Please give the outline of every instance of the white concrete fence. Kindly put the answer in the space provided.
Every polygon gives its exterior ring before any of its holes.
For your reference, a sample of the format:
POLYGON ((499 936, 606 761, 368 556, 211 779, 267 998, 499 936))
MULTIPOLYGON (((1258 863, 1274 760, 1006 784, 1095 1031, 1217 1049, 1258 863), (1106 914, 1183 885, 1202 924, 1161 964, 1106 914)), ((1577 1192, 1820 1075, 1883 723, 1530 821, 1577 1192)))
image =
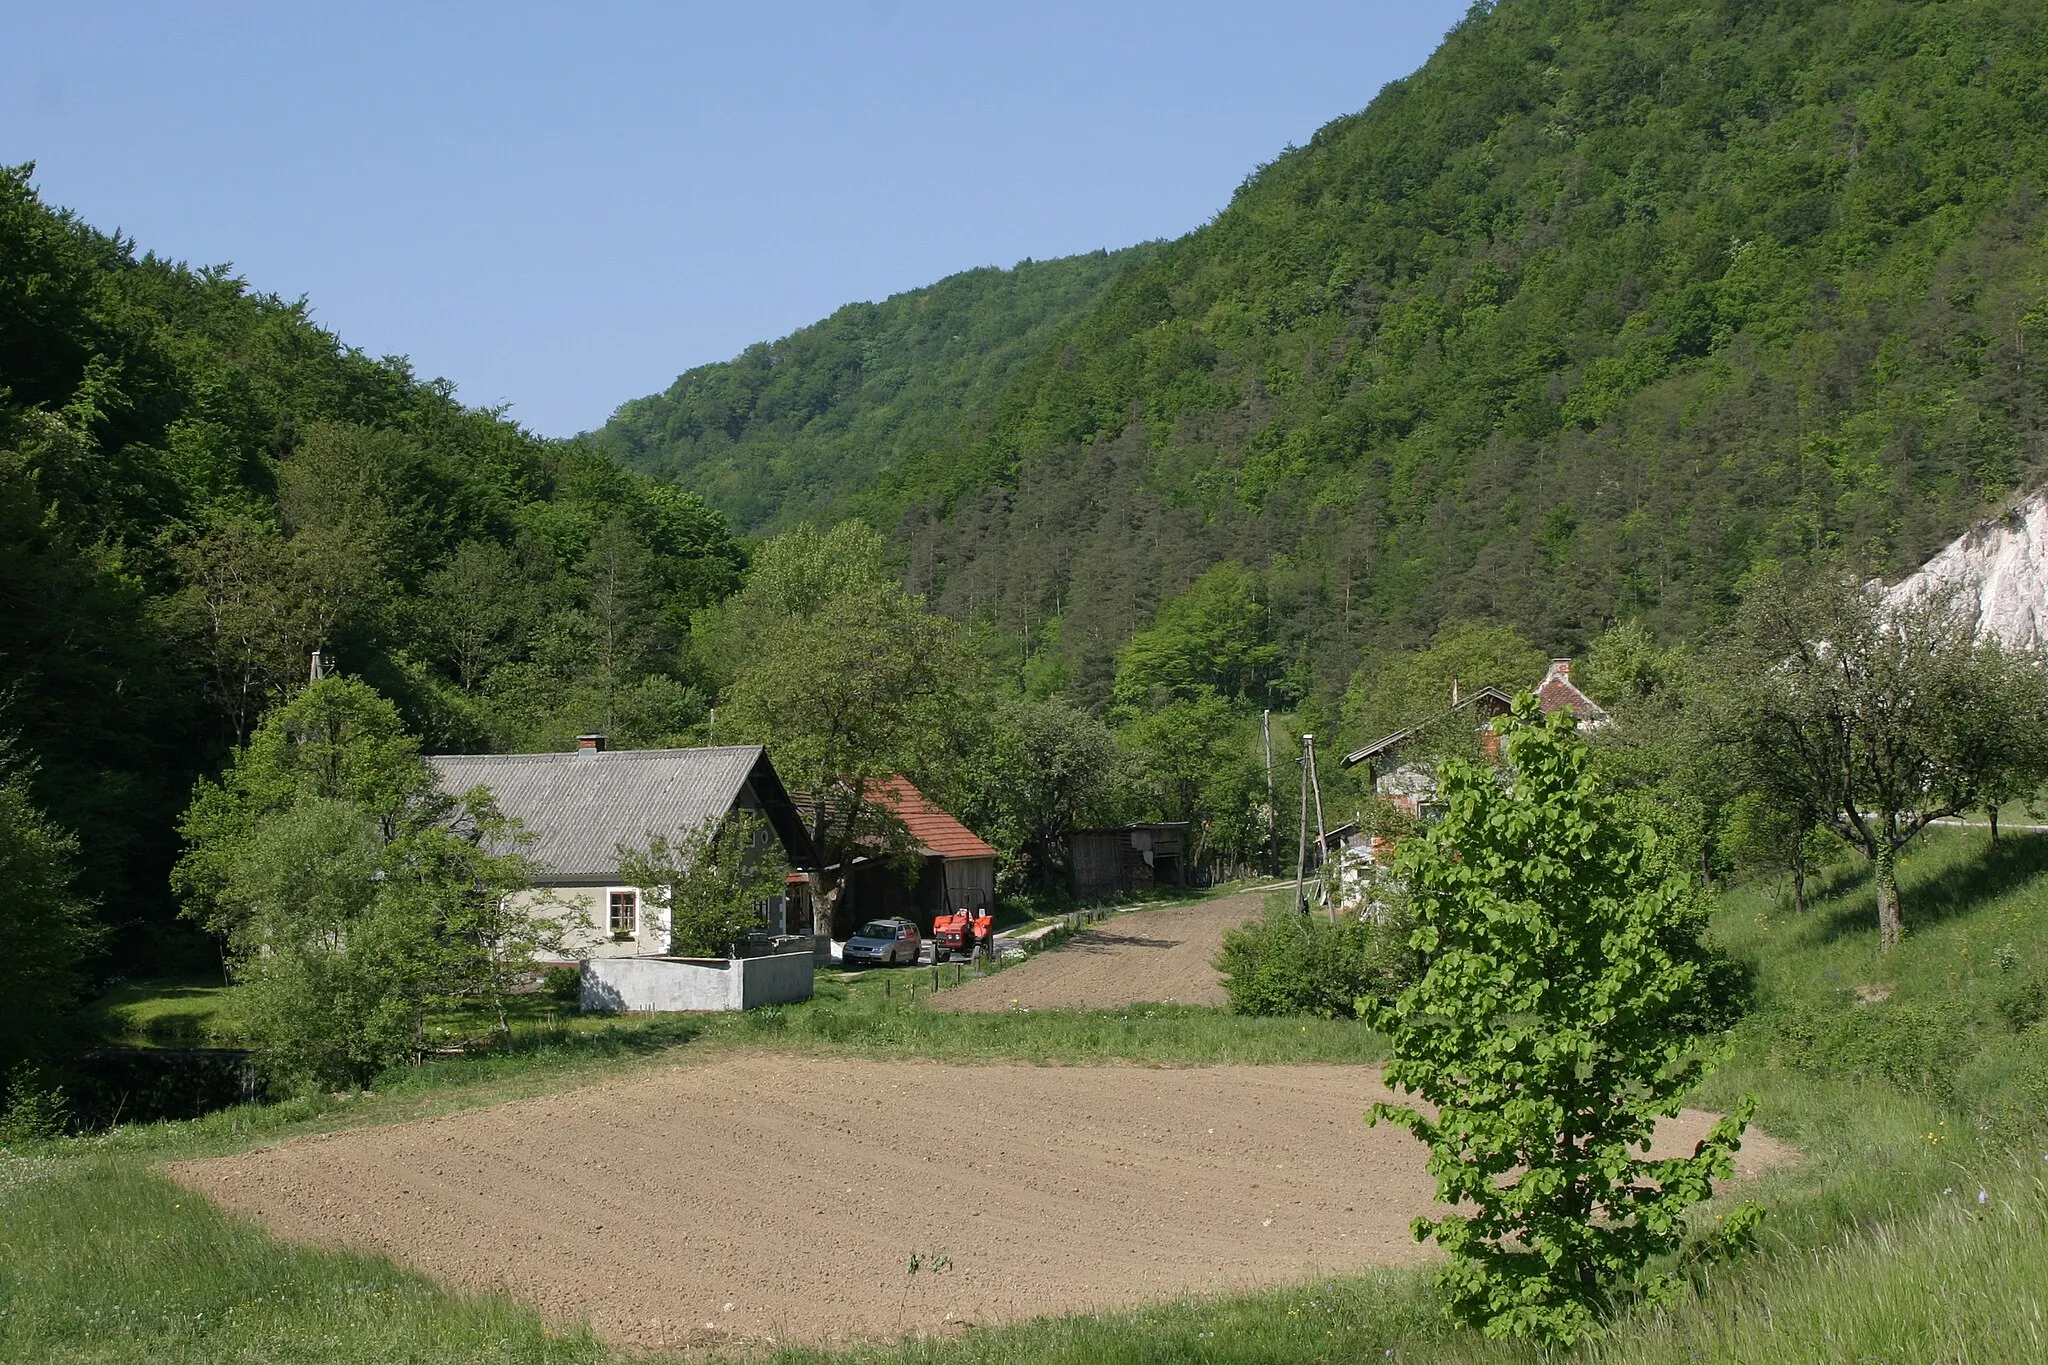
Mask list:
POLYGON ((732 1011, 810 999, 813 992, 813 954, 807 951, 737 959, 692 958, 651 956, 586 959, 581 966, 580 1008, 584 1011, 677 1012, 732 1011))

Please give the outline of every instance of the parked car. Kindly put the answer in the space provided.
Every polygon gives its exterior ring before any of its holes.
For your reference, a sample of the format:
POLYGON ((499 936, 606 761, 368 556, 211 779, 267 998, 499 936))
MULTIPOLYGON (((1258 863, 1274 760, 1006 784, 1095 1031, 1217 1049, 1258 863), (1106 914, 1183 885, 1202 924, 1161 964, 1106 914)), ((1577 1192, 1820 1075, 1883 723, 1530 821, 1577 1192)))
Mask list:
POLYGON ((845 944, 842 960, 849 965, 859 962, 918 964, 923 943, 916 925, 907 919, 893 918, 871 921, 862 926, 845 944))

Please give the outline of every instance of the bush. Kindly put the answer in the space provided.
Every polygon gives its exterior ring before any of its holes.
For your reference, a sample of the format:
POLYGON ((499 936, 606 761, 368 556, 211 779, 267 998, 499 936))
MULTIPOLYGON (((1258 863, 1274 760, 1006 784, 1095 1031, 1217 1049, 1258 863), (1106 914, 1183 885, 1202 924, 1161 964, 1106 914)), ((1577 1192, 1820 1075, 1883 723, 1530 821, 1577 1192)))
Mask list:
POLYGON ((545 971, 542 978, 542 991, 557 1003, 573 1007, 581 1003, 581 969, 576 966, 557 966, 545 971))
POLYGON ((69 1126, 70 1114, 66 1096, 33 1063, 21 1062, 11 1072, 8 1079, 5 1110, 0 1110, 0 1141, 38 1141, 61 1137, 69 1126))
POLYGON ((1391 998, 1413 974, 1413 957, 1406 944, 1410 928, 1398 917, 1372 923, 1346 917, 1334 923, 1289 909, 1274 909, 1262 918, 1227 933, 1217 962, 1233 1012, 1254 1016, 1314 1015, 1327 1018, 1356 1018, 1360 997, 1391 998))

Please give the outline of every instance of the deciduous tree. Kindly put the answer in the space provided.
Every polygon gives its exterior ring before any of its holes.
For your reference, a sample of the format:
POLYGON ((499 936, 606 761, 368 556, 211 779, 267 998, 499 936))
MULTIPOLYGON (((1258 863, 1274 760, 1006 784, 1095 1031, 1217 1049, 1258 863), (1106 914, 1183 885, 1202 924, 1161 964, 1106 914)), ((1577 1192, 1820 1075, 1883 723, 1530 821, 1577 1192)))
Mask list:
POLYGON ((2048 724, 2048 680, 2039 661, 1976 640, 1974 616, 1953 597, 1934 592, 1910 601, 1888 601, 1879 589, 1842 572, 1783 573, 1760 582, 1747 597, 1727 638, 1713 656, 1712 727, 1748 789, 1819 816, 1873 866, 1881 946, 1895 948, 1905 928, 1895 866, 1901 850, 1932 822, 2036 789, 2048 772, 2039 734, 2048 724))
POLYGON ((1370 1115, 1406 1127, 1428 1146, 1439 1199, 1459 1211, 1414 1222, 1416 1238, 1433 1238, 1451 1257, 1439 1275, 1449 1311, 1495 1334, 1566 1345, 1587 1333, 1604 1307, 1632 1289, 1656 1293, 1664 1282, 1644 1279, 1649 1261, 1681 1244, 1685 1211, 1728 1175, 1751 1105, 1718 1122, 1689 1156, 1653 1160, 1642 1155, 1658 1119, 1673 1115, 1704 1076, 1727 993, 1701 936, 1706 916, 1690 872, 1669 858, 1654 832, 1630 822, 1601 787, 1568 715, 1545 718, 1525 693, 1504 725, 1507 769, 1453 758, 1440 771, 1444 819, 1402 844, 1394 866, 1408 888, 1422 975, 1390 1003, 1366 1000, 1364 1016, 1390 1039, 1386 1083, 1429 1104, 1431 1110, 1377 1103, 1370 1115))

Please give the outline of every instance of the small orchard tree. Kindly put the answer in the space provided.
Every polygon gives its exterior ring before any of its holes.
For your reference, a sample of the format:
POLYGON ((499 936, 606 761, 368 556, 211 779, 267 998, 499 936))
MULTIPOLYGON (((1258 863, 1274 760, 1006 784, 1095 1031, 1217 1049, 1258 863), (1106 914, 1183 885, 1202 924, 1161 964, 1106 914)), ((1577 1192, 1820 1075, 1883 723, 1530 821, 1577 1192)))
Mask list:
POLYGON ((650 902, 669 914, 670 953, 688 956, 722 956, 760 923, 758 904, 784 890, 789 866, 765 819, 749 812, 734 812, 721 821, 682 831, 674 839, 653 835, 642 850, 620 846, 621 877, 644 890, 650 902))
POLYGON ((1978 641, 1974 613, 1954 595, 1935 591, 1901 602, 1843 572, 1769 577, 1752 590, 1713 659, 1707 696, 1713 731, 1743 785, 1793 810, 1809 809, 1872 864, 1882 950, 1895 948, 1905 929, 1895 866, 1902 849, 1933 821, 2033 792, 2048 775, 2048 678, 2039 658, 1978 641))
MULTIPOLYGON (((1417 1240, 1433 1237, 1451 1258, 1438 1276, 1450 1313, 1500 1335, 1565 1345, 1587 1334, 1609 1302, 1632 1291, 1658 1294, 1669 1281, 1646 1277, 1649 1261, 1680 1246, 1686 1210, 1729 1174, 1752 1104, 1719 1122, 1689 1156, 1654 1161, 1643 1155, 1658 1118, 1673 1115, 1704 1076, 1726 991, 1700 938, 1705 918, 1692 876, 1651 831, 1630 824, 1598 782, 1568 714, 1545 719, 1526 693, 1504 722, 1506 773, 1466 760, 1447 760, 1441 772, 1445 817, 1401 846, 1395 867, 1407 885, 1421 975, 1390 1003, 1364 1000, 1364 1016, 1391 1041, 1386 1083, 1425 1101, 1434 1111, 1377 1103, 1369 1115, 1408 1128, 1428 1146, 1439 1199, 1461 1211, 1414 1223, 1417 1240)), ((1732 1220, 1740 1237, 1759 1215, 1747 1209, 1732 1220)))

